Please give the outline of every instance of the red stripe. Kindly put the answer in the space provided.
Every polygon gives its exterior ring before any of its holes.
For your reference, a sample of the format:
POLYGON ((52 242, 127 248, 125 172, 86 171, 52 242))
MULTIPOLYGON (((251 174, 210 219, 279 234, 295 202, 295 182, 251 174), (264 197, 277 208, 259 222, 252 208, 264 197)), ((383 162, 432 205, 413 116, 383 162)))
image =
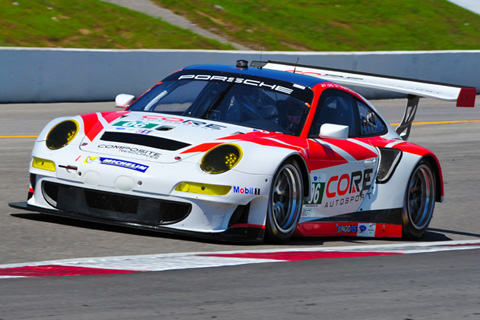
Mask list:
POLYGON ((129 113, 129 111, 115 111, 113 112, 102 112, 101 114, 104 119, 109 123, 110 123, 122 116, 129 113))
POLYGON ((228 136, 217 140, 235 140, 246 141, 265 146, 279 147, 282 148, 296 150, 300 152, 306 147, 305 139, 288 135, 283 134, 260 131, 255 131, 244 134, 240 134, 228 136))
POLYGON ((316 141, 308 139, 308 154, 306 158, 308 162, 308 166, 310 171, 331 167, 347 163, 349 162, 340 155, 334 151, 329 146, 323 145, 316 141))
POLYGON ((384 147, 392 143, 398 142, 398 140, 388 139, 386 139, 382 137, 369 137, 367 138, 355 138, 353 139, 361 142, 368 143, 369 143, 375 146, 380 147, 384 147))
POLYGON ((188 153, 205 152, 218 145, 223 144, 219 142, 217 143, 205 143, 194 147, 181 152, 181 154, 188 153))
POLYGON ((0 269, 0 276, 17 276, 30 277, 53 276, 66 276, 89 275, 119 274, 140 272, 142 271, 123 270, 101 269, 97 268, 75 267, 71 266, 49 265, 42 266, 30 266, 14 268, 4 269, 0 269))
POLYGON ((84 125, 84 130, 85 134, 89 139, 91 141, 95 140, 94 139, 103 128, 103 127, 99 121, 98 118, 97 114, 93 113, 89 113, 91 114, 87 114, 81 115, 84 125))
POLYGON ((323 139, 323 141, 336 146, 348 153, 352 156, 358 161, 377 157, 378 155, 374 152, 369 149, 357 144, 347 140, 331 139, 323 139))
POLYGON ((405 152, 406 152, 424 157, 428 155, 429 155, 435 158, 435 155, 429 150, 425 148, 410 142, 401 142, 403 143, 396 144, 393 148, 399 149, 405 152))
POLYGON ((402 253, 384 252, 340 252, 336 251, 328 252, 324 251, 308 252, 297 251, 293 252, 283 252, 261 253, 249 253, 227 254, 203 254, 198 256, 222 257, 229 258, 238 258, 261 259, 279 260, 286 261, 300 261, 305 260, 324 259, 341 258, 364 257, 370 256, 393 255, 403 254, 402 253))

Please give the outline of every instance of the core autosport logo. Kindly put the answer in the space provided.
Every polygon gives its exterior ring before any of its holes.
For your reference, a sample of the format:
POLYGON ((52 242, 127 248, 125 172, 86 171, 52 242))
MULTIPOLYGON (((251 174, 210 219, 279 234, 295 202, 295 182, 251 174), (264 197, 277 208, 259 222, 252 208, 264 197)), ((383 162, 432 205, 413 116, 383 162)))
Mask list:
POLYGON ((149 167, 150 166, 143 165, 138 163, 127 161, 112 158, 98 157, 87 157, 85 161, 85 163, 97 163, 125 168, 144 173, 145 172, 146 172, 149 167))
POLYGON ((177 80, 184 80, 188 79, 192 80, 214 81, 218 81, 230 83, 236 83, 241 84, 263 88, 267 88, 274 91, 278 91, 290 95, 293 91, 293 89, 278 85, 274 84, 268 84, 262 81, 257 80, 232 77, 221 76, 213 75, 199 75, 191 74, 189 75, 181 75, 177 80))
POLYGON ((325 188, 325 194, 328 200, 325 204, 325 208, 330 207, 346 205, 353 202, 363 201, 365 194, 370 188, 372 183, 372 177, 373 169, 366 169, 362 171, 355 171, 349 174, 347 173, 330 177, 325 188))
POLYGON ((192 119, 186 119, 175 117, 166 116, 154 115, 147 115, 143 116, 143 118, 149 120, 158 121, 162 121, 181 124, 190 125, 197 127, 201 127, 209 129, 220 130, 226 128, 225 126, 220 125, 212 123, 209 123, 192 119))
POLYGON ((100 144, 97 148, 103 149, 116 150, 120 152, 142 156, 153 159, 157 159, 160 157, 161 153, 156 152, 134 147, 130 147, 117 145, 109 144, 100 144))
POLYGON ((333 198, 337 196, 343 196, 347 194, 362 193, 370 188, 371 184, 371 174, 373 173, 373 169, 367 169, 363 171, 355 171, 350 174, 343 174, 340 176, 337 175, 333 176, 328 180, 326 188, 326 196, 329 198, 333 198))

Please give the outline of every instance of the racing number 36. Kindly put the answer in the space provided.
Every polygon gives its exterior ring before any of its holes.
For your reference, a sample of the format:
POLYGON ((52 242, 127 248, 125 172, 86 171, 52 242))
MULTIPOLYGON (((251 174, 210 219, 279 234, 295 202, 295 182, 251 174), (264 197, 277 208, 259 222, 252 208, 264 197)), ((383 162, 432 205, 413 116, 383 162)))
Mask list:
POLYGON ((306 204, 321 204, 323 199, 323 196, 325 188, 325 182, 312 182, 311 187, 311 195, 307 202, 304 203, 306 204))

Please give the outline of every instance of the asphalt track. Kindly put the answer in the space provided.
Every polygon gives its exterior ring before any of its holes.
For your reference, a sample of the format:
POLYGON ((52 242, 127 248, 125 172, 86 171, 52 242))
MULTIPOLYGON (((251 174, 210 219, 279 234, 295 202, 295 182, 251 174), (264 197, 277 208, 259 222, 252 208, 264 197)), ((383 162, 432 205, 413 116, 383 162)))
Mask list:
MULTIPOLYGON (((0 280, 0 319, 233 319, 271 318, 284 319, 344 319, 351 318, 376 319, 480 319, 480 254, 478 250, 469 250, 398 255, 321 259, 280 263, 253 264, 237 266, 140 273, 54 277, 10 278, 0 280)), ((343 238, 295 239, 284 246, 264 245, 246 246, 225 244, 73 221, 20 211, 8 207, 7 202, 25 200, 28 187, 28 162, 34 138, 48 121, 57 116, 100 111, 113 110, 113 103, 109 103, 0 105, 0 259, 0 265, 72 258, 179 253, 272 249, 285 250, 388 244, 399 245, 405 241, 343 238)), ((426 243, 455 240, 480 240, 479 198, 480 164, 480 110, 477 96, 477 109, 456 109, 453 103, 422 99, 409 140, 429 148, 437 154, 444 169, 445 202, 437 205, 431 227, 421 242, 426 243)), ((374 101, 378 109, 392 124, 402 118, 404 100, 374 101)))

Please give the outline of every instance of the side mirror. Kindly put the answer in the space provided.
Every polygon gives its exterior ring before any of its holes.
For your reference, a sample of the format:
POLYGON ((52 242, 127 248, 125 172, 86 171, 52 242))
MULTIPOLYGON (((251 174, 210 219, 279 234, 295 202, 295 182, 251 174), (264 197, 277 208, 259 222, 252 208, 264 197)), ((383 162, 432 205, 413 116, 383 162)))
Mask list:
POLYGON ((341 125, 328 123, 326 123, 321 126, 319 137, 322 138, 340 139, 344 140, 348 139, 349 130, 348 126, 341 125))
POLYGON ((135 96, 128 94, 118 94, 115 99, 115 107, 124 109, 128 107, 135 99, 135 96))

